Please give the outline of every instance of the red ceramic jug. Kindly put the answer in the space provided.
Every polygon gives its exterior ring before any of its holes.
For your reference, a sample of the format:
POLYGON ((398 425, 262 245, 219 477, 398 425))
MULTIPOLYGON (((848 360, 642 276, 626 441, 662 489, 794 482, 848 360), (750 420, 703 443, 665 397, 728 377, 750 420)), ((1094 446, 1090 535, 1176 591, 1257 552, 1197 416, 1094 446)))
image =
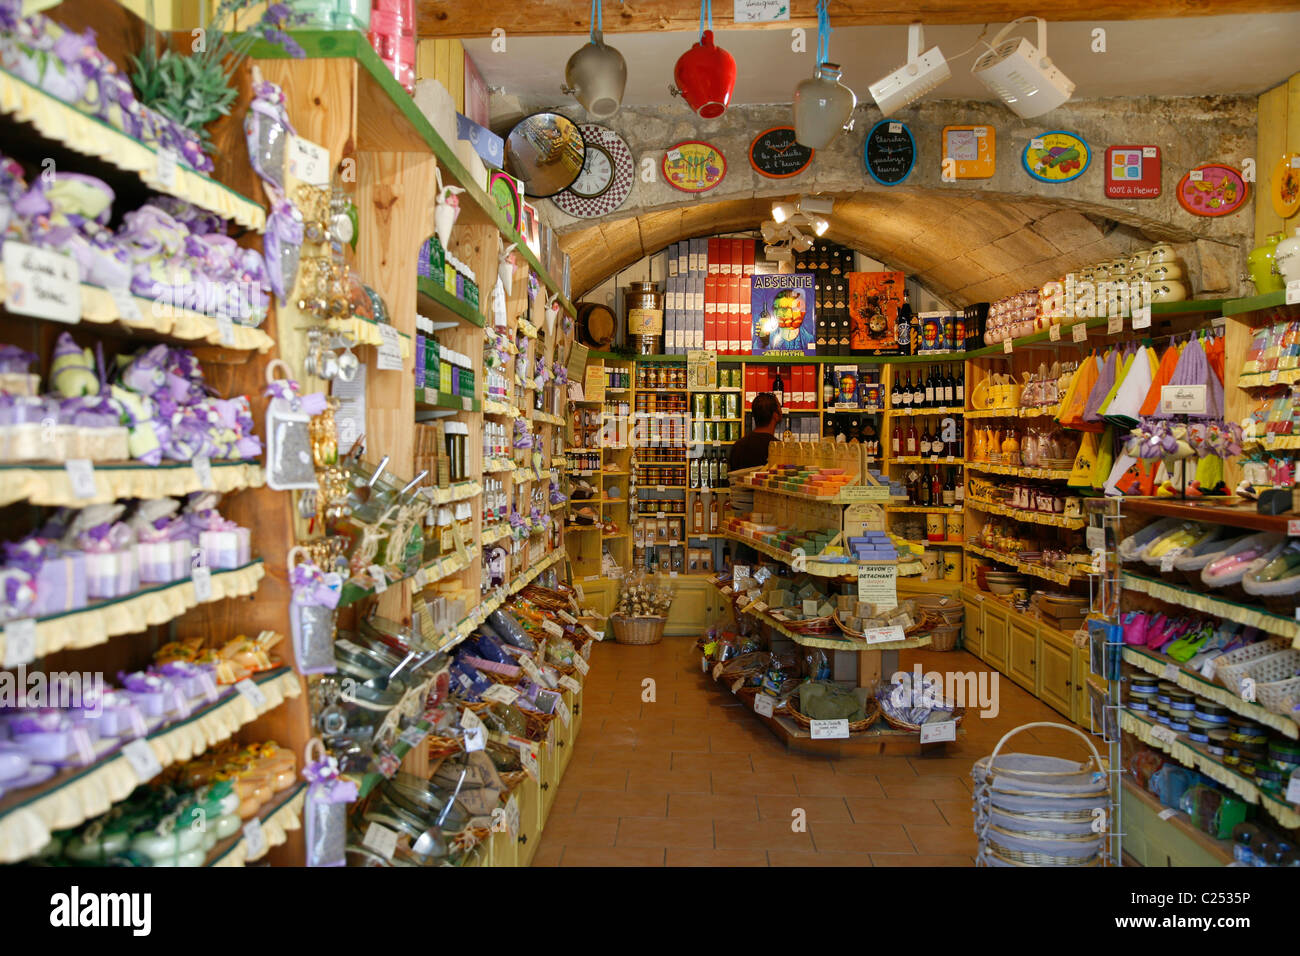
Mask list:
POLYGON ((678 59, 674 71, 675 88, 699 116, 710 119, 720 117, 726 110, 735 84, 737 69, 734 58, 722 48, 715 46, 713 32, 706 29, 701 39, 678 59))

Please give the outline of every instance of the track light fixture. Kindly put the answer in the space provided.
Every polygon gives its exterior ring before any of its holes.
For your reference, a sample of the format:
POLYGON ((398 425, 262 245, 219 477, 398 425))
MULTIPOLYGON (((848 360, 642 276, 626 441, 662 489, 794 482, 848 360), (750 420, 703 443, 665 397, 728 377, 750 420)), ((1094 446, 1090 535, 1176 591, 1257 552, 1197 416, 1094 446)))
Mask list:
POLYGON ((1075 90, 1075 84, 1056 67, 1047 55, 1046 36, 1046 21, 1039 17, 1022 17, 1008 23, 988 45, 990 49, 975 61, 970 72, 1020 117, 1028 119, 1043 115, 1068 101, 1075 90), (1007 38, 1012 28, 1030 21, 1037 21, 1038 45, 1023 37, 1007 38))
POLYGON ((940 49, 936 46, 922 54, 920 49, 924 46, 923 27, 920 21, 908 25, 908 58, 906 63, 869 87, 870 92, 884 116, 888 117, 915 102, 951 77, 951 71, 940 49))

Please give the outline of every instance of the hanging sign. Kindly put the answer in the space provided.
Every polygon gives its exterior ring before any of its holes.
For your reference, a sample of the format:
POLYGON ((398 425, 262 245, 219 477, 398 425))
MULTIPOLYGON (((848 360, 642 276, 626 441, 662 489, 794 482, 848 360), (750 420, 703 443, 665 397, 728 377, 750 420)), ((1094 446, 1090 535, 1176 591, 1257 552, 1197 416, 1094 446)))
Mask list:
POLYGON ((1031 177, 1043 182, 1062 183, 1076 179, 1084 173, 1090 164, 1091 153, 1087 143, 1079 136, 1071 132, 1055 130, 1047 132, 1030 140, 1022 154, 1022 164, 1031 177))
POLYGON ((790 19, 790 0, 734 0, 733 11, 733 22, 738 23, 753 23, 787 21, 790 19))
POLYGON ((906 125, 900 122, 886 119, 876 124, 867 134, 864 145, 864 161, 868 172, 877 183, 887 186, 897 185, 907 179, 915 164, 916 156, 916 146, 914 138, 906 125))
POLYGON ((717 186, 726 174, 726 161, 720 150, 710 144, 698 141, 684 141, 667 149, 662 164, 663 175, 669 185, 681 191, 693 193, 705 192, 717 186))
POLYGON ((1160 196, 1162 167, 1160 150, 1158 146, 1111 146, 1106 149, 1105 197, 1115 199, 1151 199, 1160 196))
POLYGON ((795 138, 795 130, 791 127, 774 127, 758 134, 751 143, 749 154, 750 162, 755 171, 768 178, 790 178, 806 170, 812 161, 815 151, 798 143, 795 138))
POLYGON ((1179 204, 1187 211, 1195 215, 1210 217, 1224 216, 1237 211, 1245 204, 1249 190, 1239 171, 1223 164, 1212 163, 1196 167, 1183 176, 1178 185, 1176 193, 1179 204))
POLYGON ((944 127, 942 134, 944 147, 943 158, 943 178, 956 180, 992 178, 996 168, 996 136, 994 127, 982 125, 955 125, 944 127))

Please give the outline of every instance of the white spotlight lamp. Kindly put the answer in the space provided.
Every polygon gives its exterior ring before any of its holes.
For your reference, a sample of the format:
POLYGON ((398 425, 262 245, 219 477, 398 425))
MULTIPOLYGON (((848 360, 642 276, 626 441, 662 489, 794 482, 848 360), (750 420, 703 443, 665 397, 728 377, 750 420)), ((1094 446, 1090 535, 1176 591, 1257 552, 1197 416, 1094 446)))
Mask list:
POLYGON ((869 87, 870 92, 884 116, 890 116, 915 102, 951 77, 951 71, 940 49, 936 46, 922 53, 921 49, 924 44, 923 29, 921 22, 915 22, 909 25, 907 63, 869 87))
POLYGON ((772 216, 776 223, 783 223, 790 219, 796 212, 796 208, 793 204, 787 203, 775 203, 772 208, 772 216))
POLYGON ((1041 116, 1069 101, 1076 85, 1058 69, 1047 56, 1046 39, 1046 21, 1038 17, 1025 17, 1007 24, 991 41, 989 50, 976 60, 971 71, 988 89, 1000 97, 1013 112, 1025 119, 1041 116), (1009 32, 1017 25, 1030 19, 1038 21, 1038 45, 1023 37, 1007 39, 1009 32))

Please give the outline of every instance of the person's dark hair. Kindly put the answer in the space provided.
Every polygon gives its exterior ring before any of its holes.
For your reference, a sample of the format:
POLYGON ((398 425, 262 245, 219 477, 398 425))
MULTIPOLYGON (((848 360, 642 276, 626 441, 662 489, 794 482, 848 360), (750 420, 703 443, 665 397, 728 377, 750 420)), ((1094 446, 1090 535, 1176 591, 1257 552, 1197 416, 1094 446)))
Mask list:
POLYGON ((780 409, 779 403, 773 393, 765 392, 757 395, 752 403, 751 409, 753 416, 755 428, 764 428, 771 424, 780 409))

